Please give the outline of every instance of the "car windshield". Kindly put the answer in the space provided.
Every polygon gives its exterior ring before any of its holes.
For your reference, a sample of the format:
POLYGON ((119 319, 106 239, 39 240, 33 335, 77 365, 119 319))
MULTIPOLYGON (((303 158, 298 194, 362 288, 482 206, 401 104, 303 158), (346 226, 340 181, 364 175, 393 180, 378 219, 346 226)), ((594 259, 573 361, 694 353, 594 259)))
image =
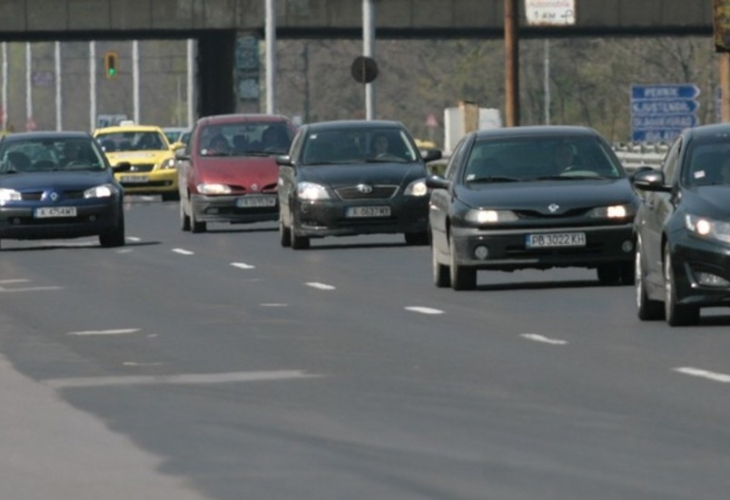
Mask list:
POLYGON ((311 132, 306 138, 303 148, 303 153, 302 163, 310 165, 319 164, 361 164, 367 162, 407 163, 418 161, 420 157, 412 142, 404 130, 397 128, 383 128, 363 127, 311 132))
POLYGON ((684 180, 689 186, 726 184, 730 184, 730 146, 724 137, 722 140, 716 141, 692 142, 687 150, 684 171, 684 180))
POLYGON ((602 178, 615 179, 625 175, 619 162, 605 145, 594 137, 583 136, 551 137, 493 138, 477 141, 469 153, 463 175, 463 180, 467 183, 508 182, 522 181, 596 179, 602 178))
POLYGON ((90 138, 48 138, 46 139, 31 139, 20 141, 6 141, 0 145, 0 174, 6 174, 52 171, 103 170, 106 166, 102 153, 94 141, 90 138))
POLYGON ((259 122, 248 121, 244 122, 208 125, 201 128, 197 147, 200 155, 205 156, 264 156, 285 154, 289 149, 293 135, 286 123, 279 121, 265 121, 259 122))
POLYGON ((169 150, 169 145, 165 136, 157 131, 129 131, 125 132, 99 133, 96 137, 105 152, 146 151, 158 151, 169 150))

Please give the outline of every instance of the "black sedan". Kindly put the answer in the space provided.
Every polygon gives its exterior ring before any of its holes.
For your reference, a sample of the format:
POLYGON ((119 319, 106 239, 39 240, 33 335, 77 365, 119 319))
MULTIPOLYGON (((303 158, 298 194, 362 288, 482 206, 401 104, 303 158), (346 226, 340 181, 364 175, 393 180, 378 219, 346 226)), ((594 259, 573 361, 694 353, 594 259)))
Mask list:
POLYGON ((698 324, 702 307, 730 306, 730 124, 719 124, 687 129, 672 145, 660 170, 645 169, 635 174, 634 185, 646 193, 635 220, 637 237, 636 264, 636 294, 638 315, 641 320, 665 319, 671 326, 698 324))
POLYGON ((476 288, 478 270, 512 271, 525 268, 581 267, 597 269, 599 281, 609 284, 628 283, 633 280, 634 239, 632 223, 639 201, 626 173, 607 141, 592 129, 581 127, 537 126, 476 131, 466 135, 454 149, 444 176, 430 176, 426 184, 432 188, 430 218, 432 233, 432 256, 433 278, 436 286, 463 290, 476 288))
POLYGON ((403 233, 407 244, 428 244, 428 190, 426 186, 427 169, 425 162, 441 158, 440 150, 431 150, 422 155, 407 129, 400 122, 352 120, 324 122, 301 126, 288 155, 276 159, 280 167, 278 192, 280 205, 279 224, 281 245, 298 249, 309 248, 311 238, 379 233, 403 233))
POLYGON ((115 179, 103 151, 89 134, 78 132, 35 132, 13 134, 3 137, 0 143, 0 239, 47 239, 98 236, 101 246, 108 247, 122 246, 125 242, 125 231, 122 201, 123 189, 115 179))

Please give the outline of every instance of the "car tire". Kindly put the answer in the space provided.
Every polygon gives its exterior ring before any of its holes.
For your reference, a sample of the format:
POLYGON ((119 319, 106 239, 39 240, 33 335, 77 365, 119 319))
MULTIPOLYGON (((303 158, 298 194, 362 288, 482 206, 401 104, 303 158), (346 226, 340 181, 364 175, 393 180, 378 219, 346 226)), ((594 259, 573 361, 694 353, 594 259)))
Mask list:
POLYGON ((449 268, 450 274, 450 282, 452 289, 458 291, 475 289, 477 281, 476 276, 477 272, 476 269, 460 266, 457 262, 455 244, 452 237, 450 240, 450 264, 449 268))
POLYGON ((99 241, 101 246, 105 248, 125 246, 125 231, 124 216, 120 215, 116 225, 112 230, 99 234, 99 241))
POLYGON ((187 232, 191 230, 191 223, 190 218, 185 211, 185 207, 184 200, 181 199, 179 205, 180 227, 182 231, 187 232))
POLYGON ((450 274, 449 267, 438 262, 436 253, 436 249, 432 246, 431 249, 432 257, 432 261, 433 281, 435 286, 439 288, 444 288, 450 286, 450 274))
POLYGON ((299 236, 294 233, 293 229, 290 229, 291 233, 291 248, 295 250, 301 250, 310 248, 310 238, 303 236, 299 236))
POLYGON ((429 237, 428 232, 419 232, 417 233, 405 233, 405 240, 407 245, 412 246, 423 246, 429 244, 429 237))
POLYGON ((196 220, 195 215, 195 211, 191 205, 190 220, 190 229, 192 233, 202 233, 207 231, 207 223, 205 222, 196 220))
POLYGON ((635 279, 634 277, 638 318, 643 321, 663 320, 665 313, 663 304, 659 301, 649 299, 647 293, 643 265, 643 258, 642 253, 643 249, 640 236, 637 240, 635 254, 635 279))
POLYGON ((287 227, 284 223, 282 218, 280 216, 279 223, 279 238, 281 246, 285 248, 288 248, 292 246, 292 240, 291 229, 287 227))
POLYGON ((699 307, 683 305, 678 304, 678 300, 676 292, 676 278, 672 266, 670 249, 668 243, 664 249, 664 261, 663 266, 665 290, 665 314, 667 323, 671 326, 684 326, 695 325, 699 322, 700 312, 699 307))
POLYGON ((599 265, 597 268, 597 275, 600 282, 606 285, 629 285, 634 283, 634 277, 635 271, 633 262, 624 263, 599 265))
POLYGON ((177 192, 161 193, 161 198, 163 202, 167 202, 179 200, 180 198, 179 192, 175 191, 177 192))

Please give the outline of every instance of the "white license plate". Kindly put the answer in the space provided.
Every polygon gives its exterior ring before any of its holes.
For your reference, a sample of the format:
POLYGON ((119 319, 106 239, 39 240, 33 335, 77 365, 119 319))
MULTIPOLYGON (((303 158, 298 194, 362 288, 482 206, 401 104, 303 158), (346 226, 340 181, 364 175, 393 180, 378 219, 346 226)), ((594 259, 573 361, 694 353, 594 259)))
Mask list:
POLYGON ((391 208, 388 206, 364 206, 362 207, 350 207, 347 209, 346 216, 349 217, 387 217, 391 215, 391 208))
POLYGON ((240 208, 249 208, 272 207, 276 206, 277 198, 276 196, 245 196, 237 199, 236 202, 236 206, 240 208))
POLYGON ((149 176, 124 175, 120 176, 120 182, 130 184, 141 183, 145 183, 149 182, 149 176))
POLYGON ((526 236, 526 248, 532 248, 559 247, 581 247, 586 245, 586 237, 584 232, 577 232, 575 233, 564 233, 542 234, 530 234, 526 236))
POLYGON ((77 211, 76 207, 41 207, 35 209, 34 216, 36 218, 68 217, 74 217, 77 215, 77 211))

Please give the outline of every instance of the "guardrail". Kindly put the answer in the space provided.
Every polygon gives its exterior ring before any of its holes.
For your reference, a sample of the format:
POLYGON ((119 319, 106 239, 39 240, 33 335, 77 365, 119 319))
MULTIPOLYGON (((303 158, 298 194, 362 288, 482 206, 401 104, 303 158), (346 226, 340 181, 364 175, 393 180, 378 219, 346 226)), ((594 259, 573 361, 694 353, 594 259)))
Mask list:
POLYGON ((671 145, 664 143, 635 143, 613 143, 613 149, 626 170, 633 170, 641 166, 649 166, 659 168, 662 164, 664 158, 671 145))

